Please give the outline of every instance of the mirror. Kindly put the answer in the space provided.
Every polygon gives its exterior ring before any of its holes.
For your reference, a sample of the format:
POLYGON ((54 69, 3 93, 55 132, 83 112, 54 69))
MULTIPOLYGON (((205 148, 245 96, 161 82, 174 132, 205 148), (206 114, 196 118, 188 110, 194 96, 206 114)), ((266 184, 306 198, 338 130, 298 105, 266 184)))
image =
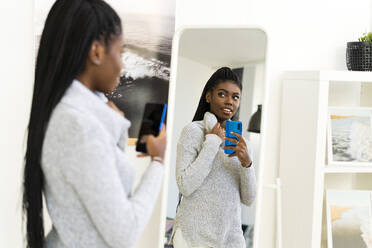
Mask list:
MULTIPOLYGON (((168 124, 169 134, 168 146, 169 172, 166 220, 165 247, 172 247, 169 244, 175 225, 177 230, 172 240, 181 238, 186 244, 182 246, 177 243, 174 247, 226 247, 225 243, 245 244, 245 247, 253 247, 253 240, 257 195, 253 201, 247 200, 247 193, 251 197, 258 190, 260 163, 260 115, 259 104, 264 109, 265 70, 266 62, 267 36, 261 29, 241 27, 236 28, 222 27, 183 28, 176 33, 173 44, 172 70, 170 86, 169 105, 169 113, 172 117, 168 124), (242 136, 247 140, 253 162, 250 168, 242 168, 239 158, 229 158, 219 146, 207 163, 211 163, 207 169, 199 164, 197 168, 202 168, 200 174, 194 171, 188 170, 202 153, 203 145, 207 140, 205 135, 200 136, 190 129, 192 138, 187 141, 182 132, 186 126, 190 126, 199 103, 205 85, 212 75, 221 67, 229 67, 241 79, 242 89, 239 101, 238 120, 242 122, 242 136), (185 164, 178 171, 196 177, 187 183, 190 188, 180 190, 185 192, 179 205, 179 186, 176 182, 189 179, 181 177, 176 180, 176 169, 186 160, 185 164), (177 153, 177 143, 181 143, 185 151, 177 153), (193 140, 198 144, 187 148, 193 140), (249 121, 253 133, 248 131, 249 121), (223 168, 230 166, 235 166, 232 170, 223 168), (222 167, 216 165, 218 159, 222 167), (256 187, 252 186, 256 177, 256 187), (251 205, 245 206, 242 201, 251 205), (180 236, 178 230, 182 231, 180 236)), ((236 83, 231 92, 240 91, 236 83)), ((216 141, 216 137, 208 140, 212 143, 216 141)), ((198 125, 208 125, 201 120, 198 125)))

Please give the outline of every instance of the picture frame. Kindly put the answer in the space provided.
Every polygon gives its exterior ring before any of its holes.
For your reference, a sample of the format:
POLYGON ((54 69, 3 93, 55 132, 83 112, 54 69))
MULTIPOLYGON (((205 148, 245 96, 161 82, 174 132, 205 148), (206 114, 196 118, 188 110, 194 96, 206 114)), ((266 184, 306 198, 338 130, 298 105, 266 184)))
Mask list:
MULTIPOLYGON (((168 103, 168 98, 169 88, 172 42, 175 30, 175 4, 170 0, 159 1, 153 0, 149 1, 143 0, 136 1, 124 0, 107 0, 106 2, 114 9, 122 20, 125 49, 122 55, 122 61, 124 65, 119 81, 118 85, 113 92, 106 94, 106 97, 116 105, 120 110, 124 112, 126 118, 131 121, 131 125, 128 131, 128 146, 136 146, 137 140, 145 105, 148 102, 168 103)), ((51 0, 47 1, 35 0, 33 6, 34 17, 33 21, 34 29, 34 54, 36 59, 39 45, 46 18, 51 8, 55 1, 51 0)))
POLYGON ((365 108, 361 107, 355 108, 333 107, 329 107, 328 116, 327 141, 328 165, 355 166, 372 166, 372 108, 365 108))
POLYGON ((327 248, 362 247, 368 248, 372 246, 372 191, 362 190, 327 190, 326 194, 327 228, 327 248))
POLYGON ((106 94, 109 100, 113 102, 117 107, 125 113, 125 117, 131 121, 131 125, 128 131, 129 142, 128 146, 135 146, 139 134, 142 118, 146 103, 168 103, 172 41, 175 30, 175 8, 170 5, 171 0, 158 1, 154 0, 147 1, 145 0, 134 1, 126 0, 107 0, 106 2, 115 9, 122 20, 123 24, 123 33, 125 48, 122 56, 122 60, 124 65, 118 86, 111 94, 106 94))

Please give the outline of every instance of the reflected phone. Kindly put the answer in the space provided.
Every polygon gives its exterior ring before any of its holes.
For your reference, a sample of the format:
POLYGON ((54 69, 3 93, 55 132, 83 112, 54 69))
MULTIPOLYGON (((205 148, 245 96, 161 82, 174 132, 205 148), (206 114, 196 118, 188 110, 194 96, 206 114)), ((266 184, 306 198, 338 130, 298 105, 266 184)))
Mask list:
POLYGON ((163 124, 166 123, 167 104, 161 103, 146 103, 145 108, 141 125, 136 146, 136 151, 144 153, 147 153, 146 143, 148 135, 152 135, 157 136, 162 128, 163 124))
MULTIPOLYGON (((227 120, 226 123, 226 130, 225 135, 226 137, 235 139, 239 141, 238 137, 237 137, 230 133, 230 132, 234 132, 239 134, 242 135, 242 122, 240 121, 235 121, 227 120)), ((225 146, 236 146, 233 142, 226 140, 225 141, 225 146)), ((231 154, 236 153, 234 152, 236 151, 232 150, 225 149, 225 154, 231 154)))

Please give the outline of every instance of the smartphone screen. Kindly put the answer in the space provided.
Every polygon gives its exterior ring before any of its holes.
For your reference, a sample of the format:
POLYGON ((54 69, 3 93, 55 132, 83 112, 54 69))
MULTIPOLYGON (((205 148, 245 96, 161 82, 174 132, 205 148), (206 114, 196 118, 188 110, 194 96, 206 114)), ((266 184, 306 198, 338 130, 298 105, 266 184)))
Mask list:
POLYGON ((152 134, 152 135, 157 136, 159 133, 163 125, 166 121, 167 104, 161 103, 146 103, 145 108, 141 125, 137 142, 136 147, 136 151, 140 152, 147 153, 146 145, 147 137, 152 134))
MULTIPOLYGON (((227 122, 226 120, 226 132, 225 136, 230 138, 234 138, 239 141, 238 137, 237 137, 230 133, 230 132, 234 132, 237 133, 241 135, 242 133, 242 122, 240 121, 232 121, 228 120, 227 122)), ((235 144, 227 140, 225 140, 225 146, 236 146, 235 144)), ((229 150, 225 149, 225 154, 232 154, 236 152, 233 150, 229 150)))

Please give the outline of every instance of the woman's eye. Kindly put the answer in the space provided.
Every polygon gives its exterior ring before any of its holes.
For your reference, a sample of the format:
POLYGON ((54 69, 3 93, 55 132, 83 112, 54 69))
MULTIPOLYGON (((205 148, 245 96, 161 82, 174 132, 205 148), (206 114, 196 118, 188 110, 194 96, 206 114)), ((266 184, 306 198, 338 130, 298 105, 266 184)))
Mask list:
POLYGON ((219 91, 218 96, 223 97, 226 95, 222 92, 220 92, 219 91))
POLYGON ((234 101, 235 100, 239 100, 239 96, 233 96, 234 101))

